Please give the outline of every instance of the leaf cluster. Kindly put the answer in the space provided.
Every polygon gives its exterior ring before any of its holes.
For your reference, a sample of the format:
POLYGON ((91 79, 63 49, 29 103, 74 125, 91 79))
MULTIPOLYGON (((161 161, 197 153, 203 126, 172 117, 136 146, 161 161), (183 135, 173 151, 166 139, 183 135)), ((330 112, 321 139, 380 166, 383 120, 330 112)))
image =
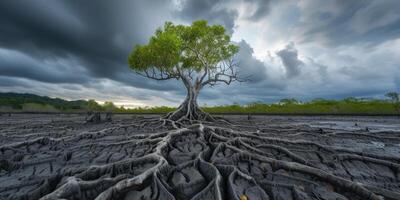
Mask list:
POLYGON ((225 33, 225 28, 220 25, 208 25, 207 21, 201 20, 193 22, 190 26, 180 25, 176 25, 171 22, 166 22, 163 28, 157 29, 155 33, 146 45, 136 45, 130 55, 128 60, 130 68, 137 72, 143 72, 151 68, 165 72, 169 74, 173 74, 186 69, 190 69, 198 71, 206 67, 210 69, 217 66, 218 63, 231 57, 238 52, 239 48, 230 42, 230 36, 225 33))

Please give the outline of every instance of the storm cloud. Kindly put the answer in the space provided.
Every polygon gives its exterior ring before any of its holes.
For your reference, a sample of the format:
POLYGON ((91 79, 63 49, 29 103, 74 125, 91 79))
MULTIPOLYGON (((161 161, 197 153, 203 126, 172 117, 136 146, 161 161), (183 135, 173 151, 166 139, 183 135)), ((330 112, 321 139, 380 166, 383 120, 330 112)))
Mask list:
POLYGON ((233 33, 234 23, 235 19, 239 16, 236 10, 230 9, 225 7, 225 0, 204 0, 200 1, 196 0, 184 0, 179 2, 181 2, 180 9, 176 11, 176 15, 184 20, 192 21, 205 19, 206 20, 213 24, 220 24, 225 26, 230 33, 233 33))
POLYGON ((287 77, 289 78, 297 76, 301 73, 301 69, 300 67, 303 63, 300 59, 299 61, 297 49, 295 47, 293 42, 291 42, 283 49, 277 52, 277 55, 281 58, 283 65, 285 68, 287 77))
POLYGON ((270 3, 273 1, 271 0, 245 0, 245 2, 249 3, 253 8, 248 17, 250 20, 254 20, 257 21, 261 19, 266 16, 269 12, 270 8, 270 3))
POLYGON ((342 45, 347 45, 353 43, 367 43, 371 45, 375 45, 387 40, 391 40, 400 36, 400 16, 398 9, 400 2, 396 0, 392 0, 378 1, 374 0, 358 1, 348 1, 344 0, 334 1, 307 0, 300 3, 299 8, 302 14, 300 21, 301 25, 298 29, 303 42, 311 42, 314 40, 333 46, 342 45))
MULTIPOLYGON (((2 1, 0 8, 0 22, 2 26, 0 33, 0 43, 3 48, 12 49, 41 60, 54 59, 56 62, 66 58, 73 62, 82 64, 88 72, 88 77, 80 77, 81 79, 88 78, 108 78, 141 87, 151 87, 144 81, 130 80, 123 76, 130 71, 126 66, 127 55, 135 44, 144 43, 155 28, 163 24, 150 12, 144 12, 143 8, 157 12, 157 7, 153 8, 153 4, 145 3, 140 4, 135 1, 122 1, 110 3, 109 1, 101 0, 93 4, 83 4, 79 1, 58 1, 50 2, 46 1, 28 2, 16 0, 18 1, 2 1), (143 23, 140 17, 147 13, 147 23, 143 23)), ((50 65, 49 70, 55 71, 61 69, 56 65, 50 65)), ((87 80, 80 80, 78 76, 75 81, 82 82, 87 80)), ((43 76, 42 81, 47 81, 48 77, 43 76)), ((162 0, 157 6, 162 7, 162 0)), ((46 73, 46 69, 41 71, 46 73)), ((7 73, 3 75, 13 75, 7 73)), ((33 67, 32 70, 38 70, 33 67)))
POLYGON ((339 98, 345 96, 378 97, 388 91, 400 89, 400 70, 398 66, 400 62, 400 15, 396 9, 400 6, 400 2, 395 0, 377 1, 323 1, 313 0, 299 1, 251 0, 157 0, 145 1, 133 0, 84 2, 76 0, 44 1, 5 0, 0 2, 0 92, 28 92, 70 99, 82 99, 95 98, 101 101, 110 100, 135 105, 176 105, 182 100, 185 91, 179 82, 173 81, 165 82, 150 80, 132 73, 127 64, 127 57, 134 45, 146 43, 155 30, 167 21, 188 24, 195 20, 206 19, 212 24, 222 24, 240 47, 240 51, 236 57, 240 74, 244 77, 249 77, 249 82, 235 84, 229 87, 221 86, 202 90, 201 102, 209 104, 244 103, 255 101, 266 101, 271 102, 287 97, 297 97, 305 100, 318 97, 339 98))
POLYGON ((266 79, 267 79, 267 69, 264 63, 261 61, 253 57, 253 50, 250 45, 243 40, 238 44, 240 49, 240 50, 236 59, 237 59, 238 65, 239 67, 238 72, 243 79, 249 80, 250 83, 257 83, 266 79))

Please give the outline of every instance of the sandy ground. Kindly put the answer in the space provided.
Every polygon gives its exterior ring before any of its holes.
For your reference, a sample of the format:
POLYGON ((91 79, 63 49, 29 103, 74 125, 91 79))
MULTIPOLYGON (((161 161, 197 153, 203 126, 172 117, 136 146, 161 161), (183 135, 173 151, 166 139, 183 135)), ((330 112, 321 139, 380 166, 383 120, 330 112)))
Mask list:
POLYGON ((162 126, 157 121, 158 115, 115 115, 112 122, 105 122, 97 124, 84 124, 84 115, 66 114, 14 114, 10 116, 3 114, 0 118, 0 199, 241 199, 400 199, 400 117, 312 116, 250 116, 222 116, 229 121, 197 124, 178 129, 162 126))

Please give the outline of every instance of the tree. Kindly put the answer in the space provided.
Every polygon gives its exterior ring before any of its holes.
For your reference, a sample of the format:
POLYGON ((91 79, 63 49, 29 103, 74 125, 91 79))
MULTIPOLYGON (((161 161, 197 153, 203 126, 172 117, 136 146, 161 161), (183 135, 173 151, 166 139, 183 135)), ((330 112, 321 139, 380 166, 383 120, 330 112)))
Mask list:
POLYGON ((358 102, 359 100, 357 98, 353 97, 348 97, 342 100, 345 102, 350 103, 358 102))
POLYGON ((105 102, 104 102, 103 106, 102 106, 104 110, 108 112, 112 112, 118 109, 117 106, 115 106, 113 102, 107 101, 105 102))
POLYGON ((223 26, 217 25, 208 25, 207 21, 201 20, 193 22, 191 26, 179 25, 175 25, 170 22, 166 22, 163 28, 157 29, 154 36, 151 37, 147 45, 136 45, 129 57, 129 66, 138 74, 145 77, 156 80, 167 80, 174 79, 182 81, 187 91, 187 96, 183 102, 176 111, 167 114, 165 118, 175 121, 190 120, 214 120, 211 116, 201 110, 198 105, 197 100, 200 90, 206 86, 213 86, 219 83, 224 83, 228 85, 235 81, 240 81, 237 75, 236 64, 233 58, 240 48, 232 43, 223 26))
POLYGON ((90 111, 97 111, 101 110, 101 107, 95 100, 91 99, 87 101, 87 109, 90 111))
POLYGON ((389 98, 394 102, 399 102, 400 98, 400 94, 396 92, 389 92, 386 94, 384 95, 389 98))
POLYGON ((283 99, 282 99, 278 102, 282 105, 288 105, 299 104, 299 101, 294 98, 285 98, 283 99))
POLYGON ((388 93, 384 95, 389 98, 390 98, 393 104, 396 111, 400 113, 400 94, 396 92, 388 92, 388 93))

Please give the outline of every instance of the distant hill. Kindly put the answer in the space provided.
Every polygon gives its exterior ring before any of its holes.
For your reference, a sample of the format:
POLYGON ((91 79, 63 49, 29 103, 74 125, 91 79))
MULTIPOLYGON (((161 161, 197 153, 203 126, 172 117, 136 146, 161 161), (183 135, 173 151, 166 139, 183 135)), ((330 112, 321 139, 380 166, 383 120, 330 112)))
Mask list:
MULTIPOLYGON (((400 115, 400 104, 386 99, 359 99, 352 97, 339 100, 331 100, 318 98, 308 102, 301 102, 295 99, 283 99, 278 103, 271 104, 259 102, 243 105, 236 104, 230 105, 224 105, 208 107, 202 107, 203 111, 216 114, 299 114, 318 115, 322 114, 345 115, 400 115)), ((53 98, 31 94, 7 93, 0 93, 0 112, 74 112, 97 111, 104 112, 127 113, 150 114, 161 114, 171 112, 177 108, 164 106, 152 107, 143 107, 131 108, 117 107, 111 102, 106 102, 100 106, 95 100, 83 100, 69 101, 58 98, 53 98)))
POLYGON ((0 109, 7 109, 5 108, 11 109, 22 110, 25 108, 36 110, 38 109, 41 110, 45 109, 46 110, 51 109, 60 111, 71 110, 82 110, 88 108, 88 101, 84 100, 68 101, 63 99, 57 98, 52 98, 45 96, 41 96, 33 94, 25 93, 24 94, 18 93, 0 93, 0 109))

